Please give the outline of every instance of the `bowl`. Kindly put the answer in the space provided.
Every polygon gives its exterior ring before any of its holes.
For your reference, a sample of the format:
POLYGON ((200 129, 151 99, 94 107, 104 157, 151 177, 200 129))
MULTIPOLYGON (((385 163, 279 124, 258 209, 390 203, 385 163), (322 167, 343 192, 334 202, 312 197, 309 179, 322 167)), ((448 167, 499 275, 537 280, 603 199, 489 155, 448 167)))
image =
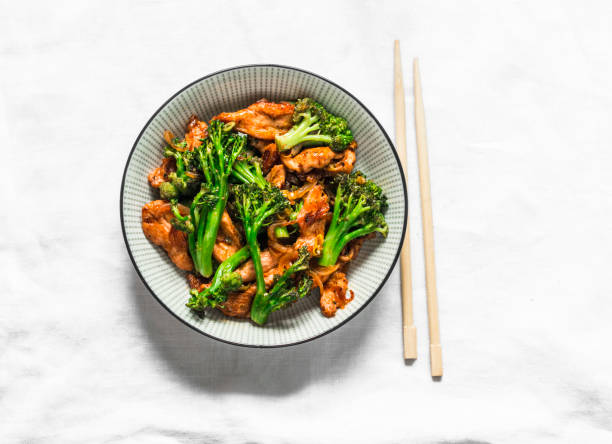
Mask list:
POLYGON ((277 65, 251 65, 231 68, 213 73, 191 83, 172 96, 154 113, 139 134, 128 157, 121 186, 120 217, 125 242, 136 271, 153 296, 174 316, 189 327, 211 338, 236 345, 256 347, 278 347, 302 343, 322 336, 338 328, 356 316, 379 292, 388 278, 398 258, 406 227, 407 201, 405 178, 395 149, 384 129, 373 115, 357 98, 340 86, 318 75, 301 69, 277 65), (216 310, 208 312, 202 317, 185 307, 189 289, 184 273, 172 264, 164 251, 146 239, 141 228, 141 209, 145 203, 158 198, 157 193, 148 183, 146 175, 161 162, 164 130, 169 129, 175 134, 182 134, 189 116, 194 113, 201 119, 208 120, 219 112, 238 110, 262 98, 275 101, 296 99, 301 97, 312 97, 324 105, 330 112, 346 118, 358 143, 356 169, 360 170, 382 187, 388 197, 389 207, 386 213, 389 233, 386 239, 379 236, 365 243, 357 259, 351 263, 348 272, 349 288, 354 291, 354 300, 332 318, 326 318, 320 312, 317 290, 286 309, 273 313, 264 327, 258 326, 246 319, 228 318, 216 310))

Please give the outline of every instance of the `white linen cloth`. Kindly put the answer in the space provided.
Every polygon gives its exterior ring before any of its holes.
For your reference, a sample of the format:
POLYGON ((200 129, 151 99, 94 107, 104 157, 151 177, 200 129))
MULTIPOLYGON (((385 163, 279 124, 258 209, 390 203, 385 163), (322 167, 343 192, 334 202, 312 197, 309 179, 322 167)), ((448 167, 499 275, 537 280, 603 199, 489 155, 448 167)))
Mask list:
POLYGON ((429 2, 339 2, 311 0, 307 2, 118 2, 3 2, 0 18, 0 126, 2 158, 0 269, 0 442, 18 443, 483 443, 612 443, 612 358, 607 345, 612 333, 610 288, 612 191, 612 57, 611 2, 429 2), (125 161, 138 132, 156 109, 174 92, 203 75, 234 65, 269 62, 301 67, 335 80, 363 101, 393 136, 392 47, 394 38, 401 38, 408 103, 408 164, 414 291, 420 358, 410 367, 401 360, 399 276, 397 269, 375 301, 346 326, 314 342, 284 349, 260 350, 224 345, 196 333, 175 320, 148 294, 129 261, 119 224, 119 189, 125 161), (441 328, 445 374, 442 383, 430 380, 418 182, 412 118, 411 57, 420 55, 429 139, 441 328))

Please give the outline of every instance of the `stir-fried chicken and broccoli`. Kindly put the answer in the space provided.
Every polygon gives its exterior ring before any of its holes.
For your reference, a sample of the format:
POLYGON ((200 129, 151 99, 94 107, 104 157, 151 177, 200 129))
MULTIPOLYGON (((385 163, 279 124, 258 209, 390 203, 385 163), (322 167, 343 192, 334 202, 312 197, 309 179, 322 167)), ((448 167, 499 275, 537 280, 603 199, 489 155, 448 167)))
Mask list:
POLYGON ((302 98, 293 103, 261 100, 242 110, 216 115, 208 123, 193 116, 189 119, 184 140, 167 131, 163 135, 164 143, 162 164, 148 175, 151 186, 159 190, 160 199, 147 203, 142 209, 142 228, 148 239, 163 248, 176 266, 188 272, 187 279, 191 290, 187 306, 198 312, 216 308, 228 316, 247 318, 260 325, 265 324, 270 314, 306 296, 315 288, 319 288, 321 313, 329 318, 354 298, 345 273, 349 263, 357 256, 363 242, 378 233, 386 237, 388 229, 384 216, 387 204, 383 190, 358 171, 354 171, 356 143, 346 120, 331 113, 312 98, 302 98))

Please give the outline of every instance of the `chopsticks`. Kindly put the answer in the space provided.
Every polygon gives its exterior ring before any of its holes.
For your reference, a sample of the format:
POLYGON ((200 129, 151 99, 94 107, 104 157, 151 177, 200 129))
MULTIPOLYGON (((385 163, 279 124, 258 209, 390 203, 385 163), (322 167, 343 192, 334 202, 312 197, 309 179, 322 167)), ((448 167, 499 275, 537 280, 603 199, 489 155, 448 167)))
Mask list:
POLYGON ((426 135, 424 109, 418 59, 415 57, 413 67, 414 88, 415 104, 415 124, 419 171, 424 245, 428 315, 430 352, 430 365, 432 377, 441 377, 443 373, 438 311, 433 234, 433 222, 431 198, 431 191, 428 152, 426 135))
MULTIPOLYGON (((416 329, 413 317, 412 275, 411 264, 410 234, 409 223, 409 217, 407 217, 406 224, 406 231, 400 256, 401 288, 402 310, 403 343, 404 347, 404 359, 409 360, 417 359, 416 329)), ((406 159, 406 138, 405 103, 400 52, 399 41, 395 39, 394 48, 394 96, 396 143, 397 149, 404 172, 407 178, 406 159)))
MULTIPOLYGON (((415 57, 413 66, 415 127, 418 161, 424 243, 428 319, 429 329, 430 357, 430 369, 432 377, 437 378, 443 375, 436 281, 430 175, 423 100, 419 67, 419 61, 415 57)), ((400 257, 402 309, 402 318, 404 353, 404 359, 417 359, 416 332, 413 316, 412 278, 409 219, 407 216, 406 231, 400 257)), ((407 178, 406 145, 405 102, 399 40, 394 41, 394 106, 395 116, 396 146, 405 175, 407 178)))

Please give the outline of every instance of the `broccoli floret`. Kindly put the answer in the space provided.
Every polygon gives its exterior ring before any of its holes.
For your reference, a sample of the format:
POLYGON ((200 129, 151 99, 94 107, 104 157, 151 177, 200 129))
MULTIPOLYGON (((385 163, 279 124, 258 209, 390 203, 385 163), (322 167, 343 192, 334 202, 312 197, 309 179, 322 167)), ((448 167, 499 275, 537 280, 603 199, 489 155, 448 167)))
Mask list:
POLYGON ((346 244, 352 240, 376 231, 386 237, 388 228, 383 214, 387 207, 387 200, 381 188, 373 182, 366 179, 362 172, 356 172, 349 175, 341 173, 333 178, 332 185, 337 187, 335 196, 332 220, 324 239, 321 256, 318 263, 323 266, 334 265, 346 244))
POLYGON ((186 305, 191 308, 197 311, 202 311, 207 307, 213 307, 221 306, 227 299, 227 294, 238 289, 242 284, 242 279, 239 273, 234 271, 239 265, 250 257, 250 249, 246 246, 239 250, 219 265, 211 281, 211 285, 207 288, 200 292, 195 289, 190 290, 191 297, 186 305))
POLYGON ((251 156, 244 158, 239 158, 235 163, 231 175, 242 183, 256 183, 261 189, 266 188, 269 184, 266 180, 262 172, 260 160, 258 158, 251 156))
POLYGON ((279 151, 283 152, 301 144, 309 145, 322 144, 328 145, 333 151, 343 151, 353 140, 353 136, 347 122, 344 118, 333 115, 326 110, 322 105, 310 98, 298 99, 294 109, 293 120, 294 126, 285 134, 276 136, 275 141, 279 151))
POLYGON ((261 295, 256 295, 253 301, 251 311, 251 319, 259 325, 265 324, 270 313, 274 312, 303 297, 310 292, 312 284, 312 280, 303 272, 307 270, 309 266, 310 255, 306 247, 301 247, 298 257, 277 281, 270 291, 261 295))
MULTIPOLYGON (((238 159, 235 163, 234 168, 232 172, 232 176, 244 184, 253 183, 259 186, 263 190, 272 186, 265 178, 262 172, 260 159, 256 157, 251 156, 243 159, 238 159)), ((275 234, 277 238, 288 238, 290 235, 286 226, 277 226, 275 229, 275 234)), ((291 220, 295 220, 296 213, 292 210, 291 215, 291 220)))
POLYGON ((159 188, 160 194, 161 199, 166 200, 170 200, 175 199, 179 197, 179 193, 176 187, 170 182, 163 182, 160 186, 159 188))
POLYGON ((237 290, 241 287, 243 282, 241 276, 238 272, 232 271, 234 272, 229 272, 225 274, 221 277, 221 285, 227 293, 229 292, 237 290))
POLYGON ((160 195, 162 199, 168 200, 180 197, 191 197, 197 193, 201 179, 197 171, 198 164, 194 152, 189 150, 179 151, 171 147, 166 147, 164 151, 165 157, 174 157, 176 164, 176 171, 168 174, 168 181, 163 183, 160 187, 160 195))
POLYGON ((257 288, 255 298, 259 295, 263 295, 266 291, 260 254, 260 250, 257 239, 258 234, 261 228, 270 223, 273 216, 289 206, 289 202, 278 188, 272 186, 262 189, 254 183, 237 185, 232 188, 235 199, 235 204, 244 228, 246 242, 251 252, 256 278, 256 282, 257 288))

